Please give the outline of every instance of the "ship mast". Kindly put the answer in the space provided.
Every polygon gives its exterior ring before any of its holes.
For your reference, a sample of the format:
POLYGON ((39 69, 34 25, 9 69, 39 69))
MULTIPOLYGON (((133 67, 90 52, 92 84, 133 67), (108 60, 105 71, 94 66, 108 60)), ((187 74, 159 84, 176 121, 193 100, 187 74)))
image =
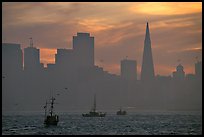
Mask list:
POLYGON ((53 106, 55 98, 53 96, 51 99, 51 110, 50 113, 52 117, 53 114, 53 106))
POLYGON ((46 105, 44 106, 45 110, 45 117, 46 119, 47 107, 47 99, 46 101, 46 105))
POLYGON ((96 109, 96 95, 94 93, 94 106, 93 110, 95 113, 96 109))

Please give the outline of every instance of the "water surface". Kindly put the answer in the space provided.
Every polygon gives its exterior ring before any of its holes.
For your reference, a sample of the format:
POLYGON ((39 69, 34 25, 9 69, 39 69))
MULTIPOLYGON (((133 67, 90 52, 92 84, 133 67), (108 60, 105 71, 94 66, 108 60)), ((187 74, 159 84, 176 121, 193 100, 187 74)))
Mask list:
POLYGON ((7 115, 2 115, 2 133, 3 135, 7 134, 12 135, 26 134, 31 135, 61 135, 59 134, 66 135, 90 135, 88 134, 95 135, 169 135, 173 134, 180 135, 198 135, 202 134, 202 114, 178 114, 174 113, 166 114, 145 114, 139 113, 129 114, 125 116, 118 116, 114 114, 109 114, 105 117, 83 117, 79 114, 64 113, 59 115, 59 120, 58 126, 46 127, 43 124, 44 117, 43 114, 29 114, 7 115))

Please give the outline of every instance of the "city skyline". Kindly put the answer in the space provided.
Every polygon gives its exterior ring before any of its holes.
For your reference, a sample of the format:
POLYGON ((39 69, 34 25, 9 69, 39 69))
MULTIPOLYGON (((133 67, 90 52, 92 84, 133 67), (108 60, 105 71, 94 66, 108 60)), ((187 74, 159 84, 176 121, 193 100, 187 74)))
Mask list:
POLYGON ((78 135, 107 135, 195 135, 202 134, 202 6, 202 2, 120 2, 114 3, 96 2, 2 2, 2 107, 2 135, 9 135, 78 135))
POLYGON ((194 64, 196 61, 195 57, 198 56, 200 61, 202 57, 202 42, 201 38, 202 28, 202 22, 201 18, 202 14, 202 2, 192 3, 149 3, 144 3, 95 3, 3 3, 2 7, 3 9, 3 32, 3 42, 19 43, 24 48, 29 46, 29 37, 33 37, 34 42, 34 46, 40 49, 40 61, 43 63, 54 63, 54 56, 57 48, 72 48, 72 37, 77 32, 90 32, 91 35, 95 37, 95 64, 102 67, 111 73, 118 74, 120 73, 120 61, 128 55, 128 59, 133 59, 137 61, 138 73, 139 77, 140 77, 143 48, 143 44, 145 36, 145 24, 147 21, 150 23, 152 48, 155 70, 155 75, 159 74, 164 75, 170 75, 178 64, 177 60, 180 59, 186 73, 194 73, 194 64), (119 17, 117 14, 120 8, 123 14, 119 17), (153 6, 149 13, 144 9, 153 6), (88 14, 94 11, 103 11, 103 10, 107 12, 94 12, 94 14, 88 14), (20 33, 20 37, 15 37, 20 33), (51 19, 55 16, 55 20, 51 19), (113 6, 114 10, 110 8, 113 6), (186 8, 181 8, 182 6, 186 8))
MULTIPOLYGON (((108 74, 118 76, 115 74, 107 71, 102 67, 95 64, 94 47, 94 36, 90 36, 90 33, 84 32, 77 32, 77 36, 73 36, 72 43, 73 41, 73 48, 68 49, 64 48, 58 48, 54 58, 55 62, 47 64, 47 67, 44 67, 41 61, 40 56, 40 51, 37 47, 33 46, 33 41, 30 37, 30 45, 22 50, 21 44, 13 43, 1 43, 5 46, 3 48, 14 49, 18 47, 19 51, 14 54, 20 52, 21 58, 17 57, 18 61, 16 61, 18 67, 21 67, 16 71, 30 71, 28 72, 43 70, 51 70, 56 67, 60 67, 63 69, 71 70, 76 67, 83 69, 87 67, 95 67, 101 69, 108 74)), ((117 75, 122 78, 135 80, 148 81, 154 81, 156 77, 158 78, 163 76, 167 78, 176 78, 175 74, 179 70, 177 69, 181 67, 182 74, 184 71, 184 75, 181 77, 189 77, 189 75, 196 75, 196 69, 195 65, 203 62, 199 61, 197 56, 196 59, 197 59, 194 63, 194 73, 185 73, 185 66, 183 66, 179 59, 177 65, 171 73, 167 76, 159 74, 155 75, 154 72, 154 67, 156 67, 154 64, 151 47, 151 42, 149 26, 147 21, 146 26, 146 31, 144 43, 143 56, 142 64, 143 68, 138 71, 137 60, 128 59, 128 55, 120 61, 120 74, 117 75), (141 75, 138 76, 138 74, 142 74, 143 72, 143 76, 141 75)), ((8 67, 15 70, 16 66, 14 64, 13 68, 12 66, 8 67)), ((11 53, 9 58, 12 58, 11 53)), ((102 62, 104 60, 99 60, 102 62)), ((11 62, 13 61, 9 61, 7 63, 11 62)), ((5 60, 4 61, 6 64, 5 60)))

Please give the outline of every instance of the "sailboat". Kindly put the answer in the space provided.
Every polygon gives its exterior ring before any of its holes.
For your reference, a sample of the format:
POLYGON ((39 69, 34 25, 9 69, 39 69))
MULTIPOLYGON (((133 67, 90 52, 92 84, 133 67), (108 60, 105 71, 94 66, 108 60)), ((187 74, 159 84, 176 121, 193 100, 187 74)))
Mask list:
POLYGON ((52 102, 48 103, 50 102, 47 103, 47 101, 46 101, 46 105, 44 106, 45 112, 45 118, 44 123, 46 126, 53 125, 57 125, 59 121, 59 116, 55 114, 54 113, 54 103, 55 99, 53 96, 50 101, 52 102), (51 103, 50 107, 49 111, 50 109, 48 116, 47 113, 47 107, 49 103, 50 105, 51 103))
POLYGON ((119 115, 126 115, 128 113, 126 111, 121 109, 121 106, 119 112, 118 110, 116 114, 119 115))
POLYGON ((96 109, 96 95, 94 95, 94 102, 93 109, 90 109, 92 110, 88 113, 82 114, 83 117, 105 117, 106 115, 106 113, 101 112, 97 112, 96 109))

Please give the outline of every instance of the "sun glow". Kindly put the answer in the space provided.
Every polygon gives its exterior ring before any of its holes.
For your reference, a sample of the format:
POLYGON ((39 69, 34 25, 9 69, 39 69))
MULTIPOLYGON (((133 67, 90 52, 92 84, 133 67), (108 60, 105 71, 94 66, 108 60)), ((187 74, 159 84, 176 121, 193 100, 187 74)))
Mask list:
POLYGON ((163 2, 147 2, 143 3, 137 4, 130 6, 129 10, 135 13, 140 13, 154 15, 167 15, 184 14, 200 12, 202 11, 202 3, 200 2, 190 2, 192 3, 186 2, 181 2, 183 3, 175 2, 177 3, 173 2, 169 3, 163 2))
POLYGON ((41 63, 43 63, 45 66, 50 63, 55 63, 55 55, 57 52, 57 50, 55 49, 44 48, 40 48, 40 57, 41 55, 40 59, 41 63))

